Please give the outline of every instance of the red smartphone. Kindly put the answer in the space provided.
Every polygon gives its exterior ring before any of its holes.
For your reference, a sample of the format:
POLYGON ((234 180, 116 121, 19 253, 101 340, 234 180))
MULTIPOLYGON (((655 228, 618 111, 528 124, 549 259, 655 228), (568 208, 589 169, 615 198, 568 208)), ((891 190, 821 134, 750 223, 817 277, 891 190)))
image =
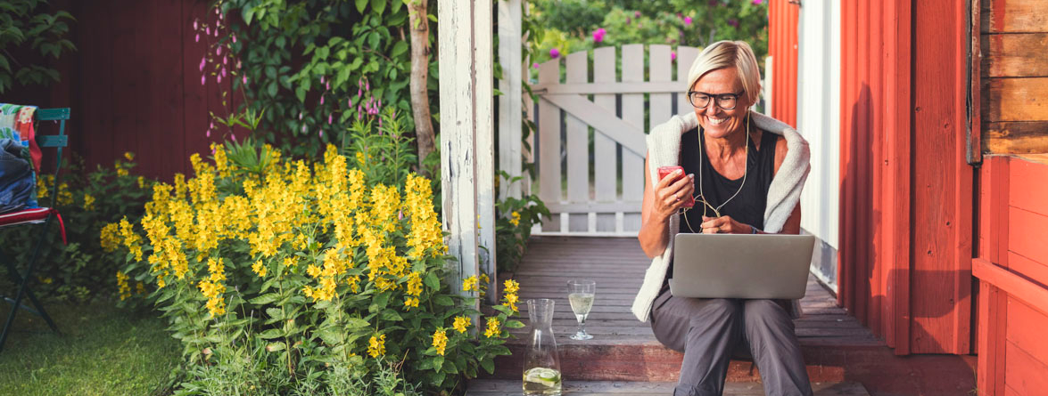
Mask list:
MULTIPOLYGON (((658 172, 659 180, 662 180, 663 178, 677 170, 681 170, 681 177, 687 177, 684 175, 682 166, 662 166, 658 168, 658 172)), ((683 207, 691 208, 694 206, 695 202, 693 197, 689 195, 684 200, 683 207)))

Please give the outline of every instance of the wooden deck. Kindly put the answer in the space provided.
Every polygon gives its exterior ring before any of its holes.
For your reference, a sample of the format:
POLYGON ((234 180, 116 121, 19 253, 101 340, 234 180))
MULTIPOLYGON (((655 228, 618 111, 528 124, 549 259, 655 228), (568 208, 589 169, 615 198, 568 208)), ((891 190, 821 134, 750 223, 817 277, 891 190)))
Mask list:
MULTIPOLYGON (((562 369, 566 378, 597 381, 675 381, 683 355, 662 346, 655 338, 648 323, 639 322, 629 311, 650 261, 644 254, 635 238, 591 237, 532 237, 527 254, 519 270, 511 276, 520 283, 521 313, 519 319, 528 324, 527 308, 523 301, 534 298, 553 298, 556 306, 553 330, 557 337, 562 369), (578 326, 567 300, 566 280, 581 278, 595 280, 597 284, 596 301, 587 321, 587 331, 595 337, 591 340, 578 341, 568 338, 578 326)), ((876 338, 856 320, 838 307, 832 294, 810 277, 806 297, 800 302, 805 314, 795 323, 806 357, 813 381, 840 382, 843 378, 841 367, 827 367, 822 363, 832 348, 819 347, 883 347, 884 343, 876 338)), ((733 361, 729 381, 757 381, 760 377, 750 361, 733 361)), ((519 378, 521 370, 519 359, 512 356, 497 359, 495 378, 519 378)), ((529 328, 512 330, 517 337, 509 345, 515 356, 525 345, 529 328)))
MULTIPOLYGON (((663 396, 672 394, 675 383, 659 382, 624 382, 593 381, 589 382, 568 382, 564 384, 563 395, 568 396, 663 396)), ((515 396, 522 395, 521 380, 480 380, 472 382, 465 396, 515 396)), ((813 383, 812 386, 815 396, 870 396, 861 384, 849 382, 847 383, 813 383)), ((758 383, 726 383, 723 395, 728 396, 764 396, 765 392, 762 385, 758 383)))

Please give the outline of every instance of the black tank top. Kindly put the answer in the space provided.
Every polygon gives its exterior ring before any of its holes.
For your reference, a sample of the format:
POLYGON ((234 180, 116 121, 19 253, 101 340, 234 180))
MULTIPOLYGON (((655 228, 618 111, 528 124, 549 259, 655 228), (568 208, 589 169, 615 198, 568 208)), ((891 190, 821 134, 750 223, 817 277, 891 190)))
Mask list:
MULTIPOLYGON (((730 198, 738 191, 738 195, 726 203, 720 210, 721 216, 729 216, 739 222, 763 229, 763 224, 768 192, 774 175, 774 164, 776 135, 762 131, 759 151, 753 139, 748 139, 749 151, 747 158, 747 173, 745 185, 742 178, 731 180, 718 173, 713 167, 706 152, 702 152, 700 164, 699 149, 704 146, 705 135, 697 128, 682 134, 680 162, 686 174, 695 174, 695 196, 700 192, 699 174, 702 173, 702 191, 707 201, 714 207, 718 207, 730 198)), ((697 202, 695 208, 686 212, 687 218, 695 232, 701 232, 698 225, 702 223, 702 206, 697 202)), ((682 221, 680 232, 692 232, 687 226, 687 222, 682 221)), ((706 209, 709 216, 715 216, 712 210, 706 209)))
MULTIPOLYGON (((753 139, 748 139, 749 151, 747 158, 746 181, 740 192, 741 178, 734 180, 724 177, 715 170, 710 162, 708 154, 703 151, 700 162, 699 149, 704 146, 705 135, 698 127, 682 134, 681 144, 680 163, 686 174, 695 174, 695 196, 699 195, 699 172, 702 172, 702 190, 708 202, 714 207, 718 207, 738 191, 738 195, 719 210, 722 216, 730 216, 737 221, 763 230, 764 214, 767 202, 767 195, 774 176, 774 163, 777 135, 761 130, 760 150, 757 150, 753 139)), ((681 218, 679 233, 691 233, 688 224, 697 232, 701 232, 702 216, 703 212, 701 203, 696 202, 694 208, 686 211, 687 221, 681 218)), ((668 279, 672 277, 673 262, 671 257, 668 273, 663 285, 663 293, 668 289, 668 279)), ((712 210, 707 209, 707 214, 712 217, 712 210)))

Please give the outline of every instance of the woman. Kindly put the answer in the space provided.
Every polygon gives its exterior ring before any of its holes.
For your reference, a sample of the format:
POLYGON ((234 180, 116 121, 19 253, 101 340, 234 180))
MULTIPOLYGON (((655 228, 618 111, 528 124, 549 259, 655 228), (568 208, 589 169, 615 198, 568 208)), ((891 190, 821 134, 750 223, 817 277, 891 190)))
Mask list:
POLYGON ((748 43, 723 41, 708 46, 696 59, 689 72, 688 99, 694 107, 694 114, 680 115, 655 128, 648 137, 647 174, 639 238, 642 248, 652 261, 632 309, 640 321, 649 321, 658 341, 685 354, 675 395, 721 395, 732 352, 747 347, 758 366, 767 395, 808 395, 812 393, 791 318, 797 313, 788 302, 768 300, 707 299, 673 297, 668 290, 668 277, 672 272, 672 236, 678 232, 713 233, 799 233, 801 214, 798 199, 809 169, 807 144, 797 132, 780 121, 749 111, 760 91, 758 65, 748 43), (659 180, 658 167, 680 165, 684 169, 659 180), (694 207, 679 215, 689 197, 694 197, 694 207))

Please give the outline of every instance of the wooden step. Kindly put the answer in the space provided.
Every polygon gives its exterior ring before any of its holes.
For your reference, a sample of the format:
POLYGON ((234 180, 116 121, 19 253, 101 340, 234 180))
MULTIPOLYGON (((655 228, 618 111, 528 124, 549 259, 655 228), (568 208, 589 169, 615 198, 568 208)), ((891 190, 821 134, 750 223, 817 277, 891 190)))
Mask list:
MULTIPOLYGON (((601 381, 568 381, 563 384, 564 388, 562 394, 566 396, 622 396, 626 395, 637 396, 657 395, 664 396, 673 393, 674 383, 666 382, 623 382, 601 381)), ((521 380, 474 380, 469 383, 466 396, 513 396, 522 395, 521 380)), ((861 384, 853 382, 839 382, 835 383, 813 383, 812 388, 815 396, 869 396, 868 392, 861 384)), ((761 396, 765 395, 762 384, 757 383, 726 383, 723 395, 732 396, 761 396)))

